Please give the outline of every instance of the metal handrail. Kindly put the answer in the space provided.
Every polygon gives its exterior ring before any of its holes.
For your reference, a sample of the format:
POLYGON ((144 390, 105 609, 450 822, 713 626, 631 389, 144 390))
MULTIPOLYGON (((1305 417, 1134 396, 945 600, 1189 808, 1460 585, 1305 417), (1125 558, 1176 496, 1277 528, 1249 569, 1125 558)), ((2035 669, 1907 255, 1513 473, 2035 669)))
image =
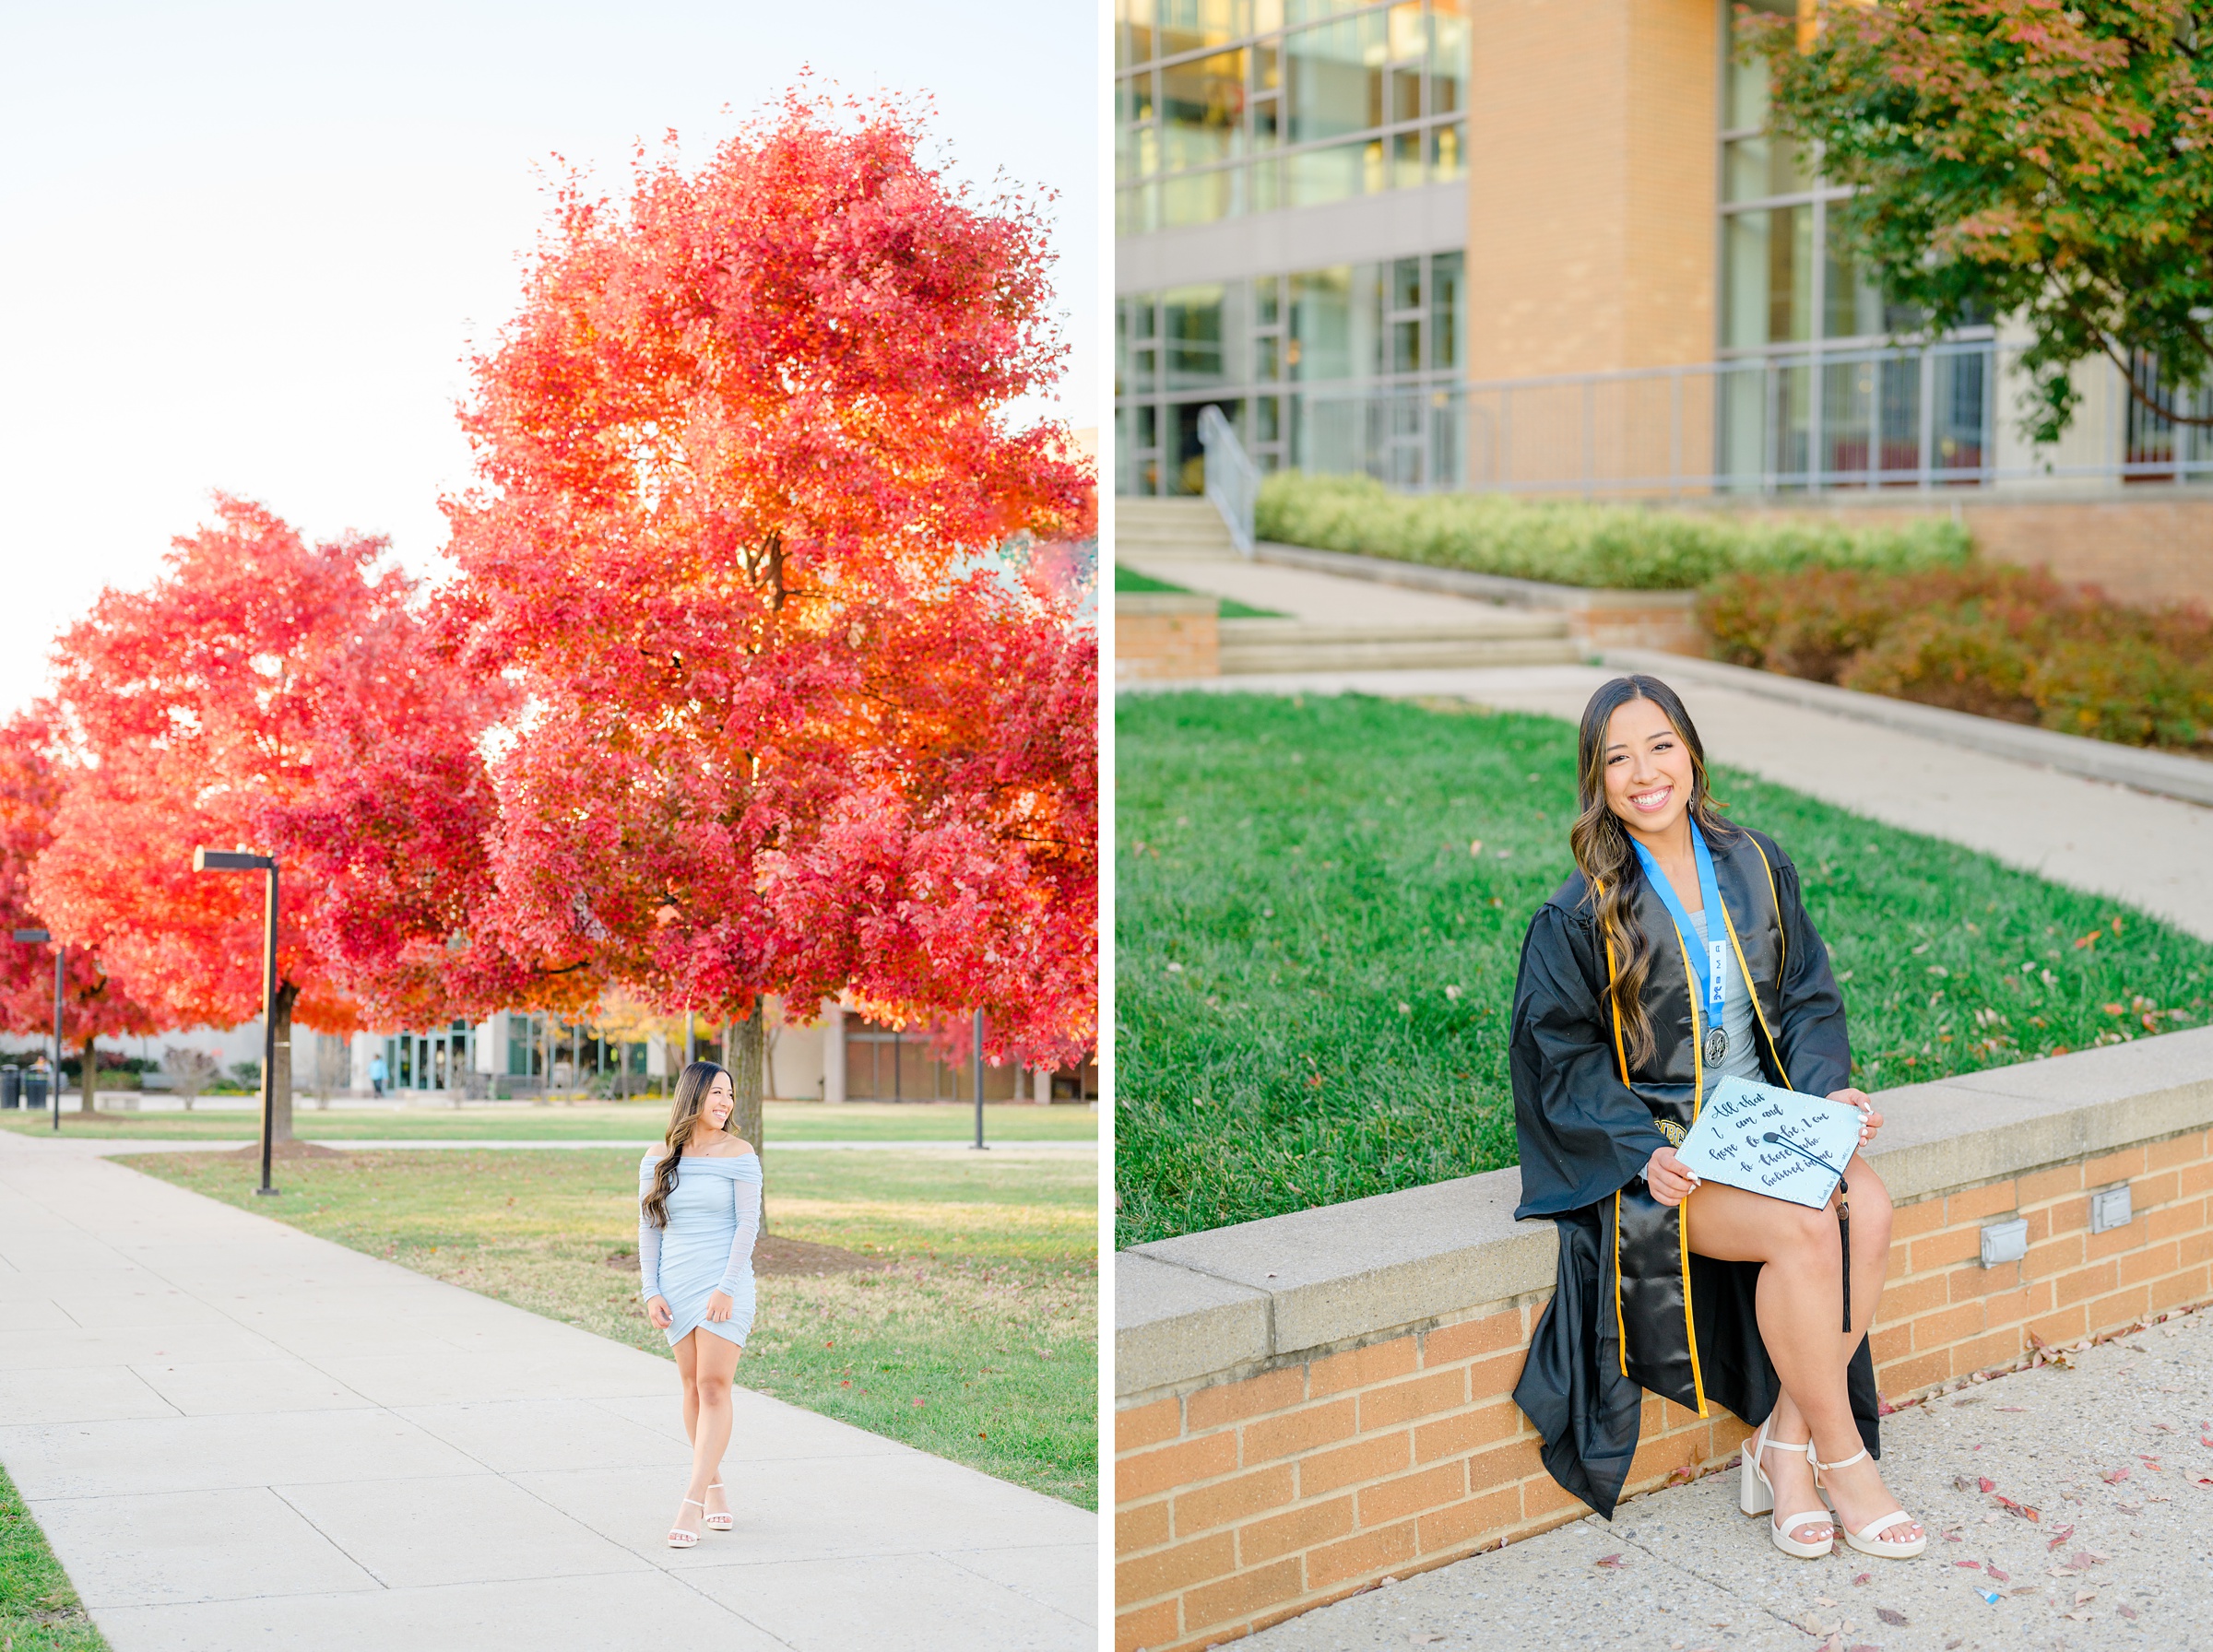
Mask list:
POLYGON ((1200 414, 1199 434, 1204 454, 1204 494, 1215 506, 1227 525, 1232 542, 1241 556, 1249 559, 1255 554, 1254 521, 1260 475, 1220 409, 1209 404, 1200 414))

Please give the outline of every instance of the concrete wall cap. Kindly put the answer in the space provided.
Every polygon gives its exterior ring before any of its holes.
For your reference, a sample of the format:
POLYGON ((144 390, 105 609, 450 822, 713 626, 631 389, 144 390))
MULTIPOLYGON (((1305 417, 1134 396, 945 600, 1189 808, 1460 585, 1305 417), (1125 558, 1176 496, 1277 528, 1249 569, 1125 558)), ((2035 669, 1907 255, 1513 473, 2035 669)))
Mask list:
MULTIPOLYGON (((1124 1398, 1448 1319, 1552 1287, 1557 1233, 1550 1221, 1513 1221, 1520 1171, 1509 1168, 1138 1245, 1117 1257, 1117 1394, 1124 1398)), ((1916 1200, 2213 1125, 2213 1028, 2203 1028, 1882 1092, 1873 1097, 1887 1121, 1871 1159, 1895 1200, 1916 1200)))
POLYGON ((1117 614, 1147 615, 1213 615, 1218 613, 1220 599, 1214 596, 1182 593, 1116 593, 1115 605, 1117 614))

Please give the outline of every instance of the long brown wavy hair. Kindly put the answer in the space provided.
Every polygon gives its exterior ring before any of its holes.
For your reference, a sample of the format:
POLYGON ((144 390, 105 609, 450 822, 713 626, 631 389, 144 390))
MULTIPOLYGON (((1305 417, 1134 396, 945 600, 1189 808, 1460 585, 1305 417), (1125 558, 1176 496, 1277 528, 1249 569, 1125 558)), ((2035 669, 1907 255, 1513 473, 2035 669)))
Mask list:
POLYGON ((666 1201, 676 1185, 679 1162, 715 1078, 728 1073, 719 1064, 702 1060, 690 1063, 681 1072, 674 1091, 670 1117, 665 1138, 665 1153, 657 1164, 653 1190, 643 1201, 643 1208, 653 1227, 667 1227, 666 1201))
POLYGON ((1702 742, 1679 696, 1663 681, 1650 675, 1632 674, 1607 681, 1594 693, 1582 714, 1579 733, 1579 813, 1569 832, 1571 854, 1590 886, 1585 894, 1596 913, 1602 935, 1613 949, 1615 968, 1610 991, 1630 1067, 1641 1066, 1653 1056, 1657 1044, 1640 997, 1652 962, 1653 946, 1636 916, 1635 898, 1643 872, 1627 827, 1608 806, 1604 770, 1606 735, 1612 714, 1623 705, 1640 698, 1658 705, 1691 756, 1693 782, 1687 809, 1695 824, 1717 845, 1738 835, 1738 830, 1721 817, 1722 806, 1711 796, 1702 742))

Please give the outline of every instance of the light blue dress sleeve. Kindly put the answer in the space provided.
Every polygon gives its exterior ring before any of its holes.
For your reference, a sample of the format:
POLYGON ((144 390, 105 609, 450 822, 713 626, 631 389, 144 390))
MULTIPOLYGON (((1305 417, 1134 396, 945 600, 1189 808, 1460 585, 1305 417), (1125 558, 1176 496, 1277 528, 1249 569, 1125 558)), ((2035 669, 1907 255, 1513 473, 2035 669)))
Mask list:
POLYGON ((661 1293, 659 1278, 662 1230, 652 1224, 645 1210, 644 1202, 652 1190, 656 1167, 655 1158, 649 1153, 641 1165, 639 1198, 640 1203, 638 1248, 641 1280, 641 1301, 648 1301, 661 1293))
POLYGON ((741 1280, 750 1273, 751 1252, 759 1232, 762 1203, 762 1174, 757 1155, 748 1155, 731 1179, 738 1224, 728 1264, 719 1289, 735 1299, 741 1280))

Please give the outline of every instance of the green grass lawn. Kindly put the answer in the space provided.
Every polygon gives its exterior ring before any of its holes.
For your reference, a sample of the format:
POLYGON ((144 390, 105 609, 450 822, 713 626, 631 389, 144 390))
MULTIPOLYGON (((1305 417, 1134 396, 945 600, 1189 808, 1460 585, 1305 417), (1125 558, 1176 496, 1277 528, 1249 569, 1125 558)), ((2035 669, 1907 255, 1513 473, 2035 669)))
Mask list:
MULTIPOLYGON (((1517 1161, 1505 1040, 1520 944, 1531 914, 1572 869, 1565 835, 1574 809, 1574 729, 1553 718, 1350 697, 1307 699, 1191 693, 1130 696, 1118 706, 1117 1170, 1122 1245, 1501 1167, 1517 1161)), ((1716 770, 1714 785, 1734 819, 1771 833, 1794 860, 1847 1000, 1858 1083, 1876 1090, 2203 1022, 2213 986, 2213 948, 2119 903, 2060 888, 1968 850, 1880 824, 1738 772, 1716 770)))
MULTIPOLYGON (((643 1143, 661 1138, 669 1115, 666 1100, 546 1105, 515 1104, 317 1110, 307 1097, 295 1098, 294 1134, 310 1140, 392 1139, 635 1139, 643 1143)), ((973 1103, 767 1103, 763 1133, 768 1140, 969 1140, 975 1128, 973 1103)), ((75 1111, 75 1095, 64 1099, 62 1132, 124 1139, 135 1137, 243 1141, 259 1138, 259 1115, 256 1110, 123 1112, 121 1093, 101 1095, 101 1110, 89 1118, 75 1111)), ((986 1103, 986 1142, 1096 1140, 1099 1115, 1087 1106, 986 1103)), ((27 1132, 51 1129, 48 1112, 0 1113, 0 1126, 27 1132)))
MULTIPOLYGON (((1118 564, 1115 568, 1115 588, 1118 593, 1198 595, 1188 588, 1118 564)), ((1219 597, 1218 618, 1225 619, 1263 618, 1285 618, 1280 612, 1254 607, 1228 597, 1219 597)))
MULTIPOLYGON (((777 1151, 772 1143, 764 1160, 768 1245, 793 1240, 858 1253, 867 1268, 821 1275, 761 1273, 759 1317, 738 1374, 740 1384, 1083 1505, 1096 1508, 1097 1167, 1092 1154, 976 1155, 777 1151)), ((432 1276, 668 1357, 636 1295, 636 1154, 618 1150, 522 1154, 457 1148, 285 1162, 279 1168, 280 1198, 254 1198, 257 1167, 207 1153, 148 1155, 125 1161, 134 1168, 432 1276)))
POLYGON ((0 1470, 0 1645, 9 1652, 107 1652, 108 1643, 86 1613, 77 1596, 9 1477, 0 1470))

